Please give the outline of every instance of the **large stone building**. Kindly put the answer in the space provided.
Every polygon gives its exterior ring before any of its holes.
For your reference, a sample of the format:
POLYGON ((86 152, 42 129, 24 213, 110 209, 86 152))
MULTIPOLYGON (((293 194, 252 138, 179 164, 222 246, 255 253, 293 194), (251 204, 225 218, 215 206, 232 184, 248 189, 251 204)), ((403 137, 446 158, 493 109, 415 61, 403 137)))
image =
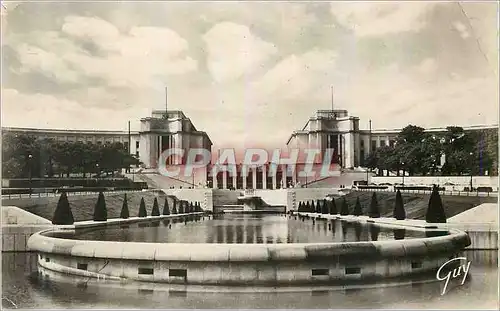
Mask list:
MULTIPOLYGON (((163 150, 175 148, 187 151, 192 148, 201 148, 211 151, 212 143, 208 135, 204 132, 198 131, 189 118, 186 117, 183 112, 179 111, 152 111, 152 117, 141 118, 141 128, 136 141, 136 147, 139 151, 139 158, 147 168, 158 168, 158 161, 163 150)), ((180 165, 185 164, 186 156, 181 158, 171 157, 167 159, 167 164, 176 165, 180 165)))
MULTIPOLYGON (((29 134, 38 138, 50 138, 60 141, 77 141, 100 144, 120 142, 143 163, 143 167, 152 172, 158 169, 158 162, 161 152, 170 148, 184 149, 186 155, 190 148, 200 148, 211 152, 212 143, 207 133, 197 130, 193 123, 180 111, 153 110, 151 117, 142 118, 140 131, 63 130, 51 129, 15 128, 3 127, 1 131, 5 132, 29 134)), ((301 130, 294 131, 287 142, 287 147, 296 149, 317 148, 323 152, 327 149, 334 149, 333 164, 339 170, 361 167, 370 150, 374 150, 382 146, 394 144, 400 129, 359 129, 359 118, 349 115, 347 110, 319 110, 309 119, 301 130)), ((299 163, 294 171, 285 165, 276 166, 271 163, 250 167, 242 165, 236 167, 237 174, 233 175, 226 171, 212 170, 216 164, 209 163, 207 167, 194 173, 192 177, 186 176, 180 177, 183 186, 208 185, 213 188, 226 189, 278 189, 295 183, 306 184, 312 180, 298 176, 297 171, 301 170, 305 163, 299 163)), ((186 156, 179 158, 172 157, 167 160, 167 165, 182 166, 186 163, 186 156)), ((498 129, 498 125, 463 127, 466 131, 490 129, 498 129)), ((441 133, 447 130, 444 128, 428 128, 429 132, 441 133)), ((324 161, 320 155, 315 161, 318 165, 324 161)), ((170 178, 171 182, 180 178, 170 178)))
MULTIPOLYGON (((353 168, 363 166, 365 158, 373 151, 383 146, 393 146, 397 136, 402 129, 359 129, 359 117, 349 116, 347 110, 318 110, 315 115, 309 118, 302 130, 294 131, 291 135, 287 143, 288 148, 317 148, 324 152, 328 148, 334 148, 334 162, 339 164, 340 168, 353 168)), ((486 126, 474 126, 462 127, 466 131, 473 131, 489 129, 498 129, 498 125, 490 125, 486 126)), ((446 132, 446 128, 427 128, 425 132, 430 132, 438 134, 446 132)), ((321 157, 317 157, 317 162, 322 162, 321 157)))
MULTIPOLYGON (((189 118, 186 117, 183 112, 179 111, 158 111, 154 110, 151 117, 142 118, 140 131, 75 130, 47 129, 24 128, 2 127, 2 133, 24 134, 33 136, 39 139, 52 139, 62 142, 75 142, 79 141, 84 143, 107 144, 119 142, 142 162, 145 168, 158 168, 158 161, 161 151, 170 148, 179 148, 185 150, 192 148, 203 148, 211 151, 212 143, 206 133, 197 130, 189 118)), ((180 159, 172 158, 170 164, 183 164, 184 159, 180 159)))

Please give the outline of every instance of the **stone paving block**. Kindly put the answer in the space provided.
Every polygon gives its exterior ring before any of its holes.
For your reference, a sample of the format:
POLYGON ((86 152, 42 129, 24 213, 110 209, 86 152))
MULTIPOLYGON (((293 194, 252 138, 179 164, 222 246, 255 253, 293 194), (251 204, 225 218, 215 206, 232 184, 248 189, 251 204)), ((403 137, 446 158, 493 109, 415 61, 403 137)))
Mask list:
POLYGON ((167 261, 187 261, 191 260, 192 245, 186 244, 160 244, 158 243, 153 251, 151 259, 167 261))
MULTIPOLYGON (((124 258, 124 250, 129 248, 127 244, 126 243, 114 242, 106 242, 104 243, 94 243, 94 257, 103 258, 121 259, 124 258)), ((126 253, 129 254, 131 253, 126 253)))
POLYGON ((203 280, 208 283, 211 284, 219 284, 221 283, 223 270, 222 268, 219 264, 215 264, 213 265, 206 265, 203 270, 203 280))
POLYGON ((239 247, 229 247, 229 261, 268 261, 270 256, 267 247, 258 245, 259 246, 239 247))
POLYGON ((154 245, 158 243, 126 243, 121 247, 122 251, 122 258, 126 260, 155 260, 156 245, 154 245))

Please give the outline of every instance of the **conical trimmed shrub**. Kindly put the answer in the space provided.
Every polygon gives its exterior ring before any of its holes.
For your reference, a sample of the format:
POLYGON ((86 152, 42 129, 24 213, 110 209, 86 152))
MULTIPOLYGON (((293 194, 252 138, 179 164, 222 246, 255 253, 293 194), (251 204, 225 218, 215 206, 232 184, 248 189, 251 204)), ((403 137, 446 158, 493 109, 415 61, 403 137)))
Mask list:
POLYGON ((106 204, 103 192, 99 192, 98 199, 95 206, 93 220, 96 221, 107 221, 107 211, 106 204))
POLYGON ((374 218, 380 218, 380 214, 376 193, 374 192, 372 196, 371 202, 370 204, 369 217, 374 218))
POLYGON ((185 213, 185 201, 181 200, 179 203, 179 214, 181 214, 185 213))
POLYGON ((316 207, 314 201, 311 202, 311 208, 310 206, 311 213, 315 213, 316 211, 316 207))
POLYGON ((297 211, 300 212, 302 212, 302 202, 299 202, 297 207, 297 211))
POLYGON ((380 232, 380 228, 377 226, 370 226, 370 236, 372 241, 376 241, 378 240, 378 236, 380 232))
POLYGON ((177 207, 177 200, 175 199, 174 198, 173 203, 172 212, 170 213, 174 214, 178 214, 177 207))
POLYGON ((334 215, 338 214, 337 206, 336 205, 335 200, 333 197, 332 200, 330 203, 330 215, 334 215))
POLYGON ((141 198, 140 204, 138 217, 147 217, 147 213, 145 203, 144 198, 141 198))
POLYGON ((428 207, 426 215, 426 222, 431 223, 446 223, 446 216, 440 195, 437 187, 434 187, 429 200, 428 207))
POLYGON ((66 193, 67 192, 63 192, 60 197, 58 201, 56 209, 53 217, 52 224, 57 225, 70 225, 74 224, 74 219, 66 193))
POLYGON ((395 205, 393 213, 393 217, 397 219, 398 220, 404 220, 406 217, 402 196, 400 190, 398 189, 396 194, 395 205))
POLYGON ((156 197, 154 199, 153 206, 151 214, 151 216, 160 216, 159 208, 158 203, 158 201, 156 197))
POLYGON ((316 213, 320 214, 322 211, 321 205, 321 201, 319 200, 317 200, 316 203, 316 213))
POLYGON ((166 215, 170 215, 170 211, 168 203, 168 200, 166 196, 165 198, 163 210, 163 213, 161 214, 166 215))
POLYGON ((359 198, 360 197, 357 197, 353 213, 353 215, 358 216, 364 215, 363 214, 363 213, 359 198))
POLYGON ((189 208, 191 213, 195 212, 195 209, 193 204, 191 201, 190 206, 189 208))
POLYGON ((125 192, 121 211, 120 216, 120 218, 124 219, 128 219, 129 217, 129 212, 127 199, 127 195, 125 192))
POLYGON ((309 212, 308 213, 311 211, 311 207, 309 202, 308 200, 305 204, 305 212, 309 212))
POLYGON ((324 199, 322 203, 322 214, 328 214, 329 212, 328 207, 328 203, 326 199, 324 199))
POLYGON ((348 215, 349 215, 349 210, 347 202, 345 198, 345 196, 342 201, 341 210, 341 215, 345 216, 348 215))

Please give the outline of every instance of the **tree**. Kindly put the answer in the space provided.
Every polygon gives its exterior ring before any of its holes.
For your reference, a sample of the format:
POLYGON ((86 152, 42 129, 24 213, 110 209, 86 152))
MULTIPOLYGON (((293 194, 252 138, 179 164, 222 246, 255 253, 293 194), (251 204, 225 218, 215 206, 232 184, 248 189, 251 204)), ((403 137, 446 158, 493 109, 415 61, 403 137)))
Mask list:
POLYGON ((303 210, 303 208, 301 200, 298 204, 297 209, 298 212, 303 212, 302 208, 303 210))
POLYGON ((353 215, 358 216, 359 216, 363 215, 362 209, 359 198, 358 196, 356 199, 355 207, 354 208, 353 215))
POLYGON ((95 206, 93 220, 96 221, 107 221, 107 211, 105 199, 103 192, 99 192, 98 199, 95 206))
POLYGON ((316 208, 314 203, 314 199, 312 202, 311 200, 311 213, 316 213, 316 208))
POLYGON ((177 207, 176 208, 177 202, 176 198, 175 200, 174 198, 173 203, 172 211, 171 213, 175 215, 176 214, 178 214, 177 207))
POLYGON ((396 193, 395 205, 393 213, 394 218, 395 218, 398 220, 404 220, 406 217, 402 196, 400 190, 398 189, 396 193))
POLYGON ((158 203, 158 201, 156 197, 154 199, 153 206, 151 214, 151 216, 160 216, 159 208, 158 203))
POLYGON ((70 206, 67 196, 65 192, 63 192, 60 197, 53 217, 52 224, 57 225, 70 225, 74 224, 74 220, 70 206))
POLYGON ((138 217, 144 218, 142 217, 147 217, 147 213, 145 203, 144 198, 141 198, 140 204, 138 217))
POLYGON ((192 202, 190 202, 189 209, 190 214, 191 213, 195 212, 194 206, 192 202))
POLYGON ((374 192, 371 199, 369 214, 369 217, 374 218, 379 218, 380 216, 379 208, 377 198, 376 193, 374 192))
POLYGON ((179 203, 179 214, 184 214, 185 212, 184 208, 185 206, 185 201, 183 200, 182 199, 179 203))
POLYGON ((305 212, 310 213, 311 211, 311 207, 309 201, 307 201, 306 204, 306 208, 305 212))
POLYGON ((337 208, 336 205, 335 200, 332 196, 332 200, 330 204, 330 215, 334 215, 338 214, 337 208))
POLYGON ((345 196, 342 201, 341 209, 341 213, 340 214, 344 216, 349 215, 349 210, 347 202, 345 198, 345 196))
POLYGON ((429 200, 428 207, 426 214, 426 222, 431 223, 446 223, 446 217, 441 198, 437 187, 435 185, 434 187, 429 200))
POLYGON ((161 214, 166 215, 170 215, 170 213, 167 197, 165 197, 164 205, 163 209, 163 213, 161 214))
POLYGON ((424 128, 413 125, 409 125, 401 130, 396 139, 397 152, 399 159, 398 159, 404 171, 408 171, 410 175, 413 175, 423 167, 425 167, 424 162, 423 146, 427 137, 427 135, 424 128))
POLYGON ((123 203, 120 215, 120 218, 124 219, 128 219, 129 217, 129 212, 127 199, 127 195, 125 192, 124 196, 123 203))

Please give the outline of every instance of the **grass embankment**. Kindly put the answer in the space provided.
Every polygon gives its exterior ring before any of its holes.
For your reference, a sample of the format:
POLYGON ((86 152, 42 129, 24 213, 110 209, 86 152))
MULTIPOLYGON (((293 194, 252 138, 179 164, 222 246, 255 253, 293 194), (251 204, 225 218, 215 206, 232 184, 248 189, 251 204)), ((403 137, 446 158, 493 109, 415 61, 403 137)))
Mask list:
MULTIPOLYGON (((452 217, 465 211, 484 203, 493 203, 497 202, 497 197, 455 196, 442 195, 441 197, 447 218, 452 217)), ((407 217, 411 219, 425 219, 425 215, 427 210, 430 194, 408 194, 402 193, 403 202, 407 217)), ((395 202, 396 194, 395 192, 377 192, 377 197, 382 217, 392 217, 395 202)), ((349 206, 350 212, 354 208, 356 200, 358 196, 365 215, 368 210, 372 195, 372 192, 363 192, 353 191, 345 196, 349 206)), ((340 207, 341 200, 337 199, 337 207, 340 207)))
MULTIPOLYGON (((74 219, 77 221, 92 220, 93 218, 94 208, 98 197, 97 193, 93 196, 69 196, 68 198, 74 219)), ((159 194, 151 192, 133 192, 131 193, 127 193, 127 198, 129 213, 131 217, 138 216, 141 198, 144 198, 146 205, 147 214, 150 215, 153 205, 154 198, 158 197, 159 208, 161 213, 163 209, 165 195, 162 193, 159 194)), ((106 204, 108 218, 119 218, 123 202, 124 194, 108 194, 104 193, 106 204)), ((22 208, 27 211, 47 219, 52 220, 57 203, 57 197, 55 200, 51 200, 47 203, 22 208)), ((168 199, 170 210, 173 208, 173 199, 169 197, 168 199)))

